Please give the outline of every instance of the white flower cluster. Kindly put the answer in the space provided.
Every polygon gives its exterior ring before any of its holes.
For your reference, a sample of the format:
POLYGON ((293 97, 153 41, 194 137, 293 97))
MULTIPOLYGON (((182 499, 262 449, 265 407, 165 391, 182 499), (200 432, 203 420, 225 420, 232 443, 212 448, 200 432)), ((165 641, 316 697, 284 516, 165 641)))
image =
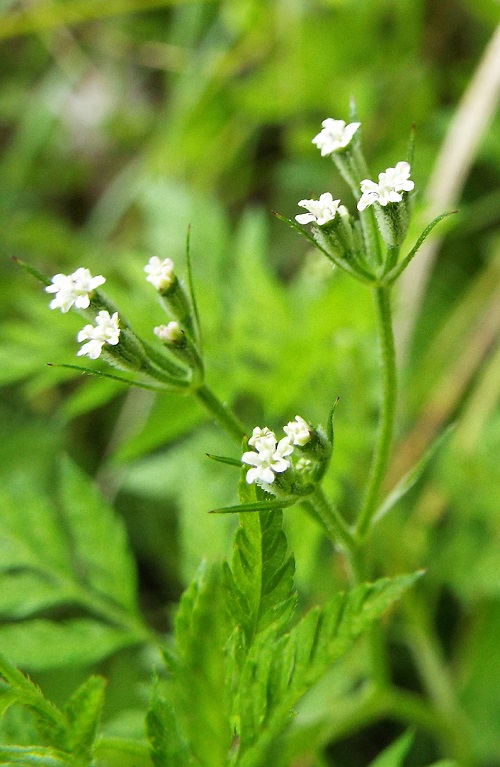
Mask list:
MULTIPOLYGON (((403 201, 402 193, 411 191, 414 187, 414 182, 410 180, 410 166, 408 162, 401 161, 393 168, 388 168, 378 176, 378 183, 365 178, 360 184, 361 196, 357 204, 358 211, 362 211, 376 202, 385 207, 390 203, 397 203, 403 201)), ((346 148, 360 126, 359 122, 347 124, 343 121, 329 118, 322 122, 323 129, 312 141, 321 151, 321 156, 327 156, 346 148)), ((347 218, 349 214, 346 208, 340 204, 340 200, 334 200, 331 194, 327 192, 320 195, 319 200, 302 200, 297 204, 306 209, 308 213, 295 216, 296 221, 301 224, 313 223, 322 226, 333 221, 337 215, 347 218)))
POLYGON ((378 184, 368 179, 361 181, 361 189, 362 195, 357 204, 358 210, 362 211, 367 207, 376 202, 385 207, 388 203, 396 203, 402 200, 402 192, 407 192, 413 190, 414 186, 414 182, 410 180, 410 166, 408 162, 401 161, 393 168, 389 168, 384 172, 380 173, 378 177, 378 184))
POLYGON ((158 292, 163 292, 169 288, 174 283, 175 277, 173 261, 169 258, 162 260, 156 256, 154 256, 149 259, 148 264, 143 268, 147 275, 146 280, 152 284, 158 292))
POLYGON ((334 201, 331 193, 327 192, 320 195, 319 200, 312 199, 299 201, 298 205, 309 211, 308 213, 302 214, 295 216, 296 221, 301 224, 315 223, 321 226, 334 220, 337 215, 348 216, 348 212, 344 205, 340 205, 340 199, 334 201))
POLYGON ((96 325, 88 324, 78 333, 77 338, 78 342, 86 341, 77 353, 77 356, 87 355, 90 359, 97 359, 100 355, 104 344, 117 345, 119 341, 120 332, 118 315, 117 311, 111 316, 108 311, 102 310, 96 315, 96 325))
POLYGON ((256 482, 269 485, 275 481, 275 474, 284 472, 292 465, 289 457, 293 451, 295 445, 304 446, 311 438, 310 429, 306 421, 299 416, 296 416, 295 422, 290 422, 284 427, 285 437, 278 441, 273 431, 266 427, 255 427, 248 443, 254 450, 245 452, 241 458, 242 462, 252 467, 247 471, 246 480, 249 484, 256 482))
POLYGON ((348 146, 361 123, 357 122, 351 123, 346 125, 345 121, 328 118, 322 122, 323 130, 312 139, 312 143, 316 145, 321 151, 321 156, 326 156, 343 149, 348 146))
POLYGON ((50 309, 59 309, 64 313, 68 312, 73 305, 78 309, 85 309, 89 307, 90 303, 90 294, 96 288, 104 284, 105 279, 101 274, 93 278, 88 268, 78 268, 75 272, 69 275, 57 274, 52 278, 52 284, 45 288, 46 292, 56 294, 50 304, 50 309))

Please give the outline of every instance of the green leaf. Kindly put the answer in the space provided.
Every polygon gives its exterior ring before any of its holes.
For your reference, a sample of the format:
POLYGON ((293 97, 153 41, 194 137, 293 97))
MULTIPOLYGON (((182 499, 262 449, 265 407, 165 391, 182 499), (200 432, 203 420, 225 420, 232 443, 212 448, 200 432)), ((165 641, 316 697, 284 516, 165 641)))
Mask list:
POLYGON ((27 617, 39 611, 61 603, 62 594, 59 590, 54 588, 54 581, 45 579, 41 574, 25 571, 27 572, 6 572, 1 575, 0 586, 0 614, 2 618, 18 619, 27 617))
POLYGON ((370 763, 369 767, 402 767, 403 761, 412 744, 414 737, 412 732, 407 732, 390 745, 370 763))
POLYGON ((296 496, 291 498, 287 498, 265 501, 256 501, 248 503, 235 505, 212 510, 208 513, 217 514, 241 513, 254 512, 270 513, 273 511, 289 507, 295 504, 297 500, 296 496))
POLYGON ((62 499, 66 520, 69 525, 73 556, 76 561, 76 566, 84 575, 85 581, 91 588, 132 612, 136 610, 136 587, 135 564, 130 552, 124 526, 105 502, 89 479, 67 459, 62 462, 62 499))
POLYGON ((280 509, 240 516, 240 525, 235 536, 231 568, 226 563, 224 571, 225 582, 230 599, 228 604, 234 623, 243 627, 245 634, 247 646, 250 646, 255 636, 271 625, 277 633, 286 626, 295 608, 297 598, 293 583, 295 567, 293 557, 287 554, 287 542, 283 529, 283 515, 280 509))
POLYGON ((64 708, 64 713, 68 722, 68 734, 67 749, 82 763, 82 767, 86 767, 91 761, 91 750, 96 734, 97 726, 103 703, 106 682, 102 677, 91 676, 74 692, 64 708))
POLYGON ((414 257, 435 226, 445 218, 457 213, 457 211, 449 211, 443 213, 438 216, 426 227, 418 238, 415 244, 406 257, 400 262, 386 275, 385 280, 390 283, 394 282, 405 269, 414 257))
MULTIPOLYGON (((172 683, 171 693, 167 698, 174 709, 179 735, 186 744, 195 764, 201 763, 206 767, 219 767, 225 761, 231 742, 231 731, 229 723, 229 710, 225 682, 225 646, 229 637, 230 630, 224 609, 220 567, 209 568, 203 564, 195 578, 182 596, 175 620, 175 646, 177 657, 172 683)), ((162 715, 169 716, 165 710, 162 715)))
MULTIPOLYGON (((90 480, 68 461, 64 460, 61 467, 62 509, 46 498, 20 474, 9 477, 0 485, 0 499, 2 503, 2 516, 0 523, 0 614, 17 618, 30 617, 42 609, 59 605, 75 604, 125 628, 124 644, 130 643, 129 632, 135 628, 138 636, 145 633, 136 614, 135 563, 129 551, 123 524, 99 495, 90 480)), ((27 630, 38 625, 34 622, 10 627, 4 626, 2 632, 27 630)), ((21 646, 27 647, 31 641, 24 635, 21 646)), ((56 625, 55 636, 61 638, 56 625)))
POLYGON ((345 593, 336 594, 322 609, 314 608, 288 633, 276 641, 271 630, 259 636, 250 649, 241 673, 239 694, 240 744, 241 767, 252 767, 266 761, 271 746, 290 721, 293 710, 298 701, 320 678, 334 661, 339 658, 368 627, 396 599, 420 577, 421 572, 390 579, 382 579, 371 584, 362 584, 345 593))
POLYGON ((68 665, 86 665, 94 663, 126 646, 137 643, 139 639, 135 632, 109 626, 99 621, 81 618, 58 622, 45 619, 35 619, 0 626, 0 646, 5 654, 14 663, 30 670, 42 671, 68 665))
POLYGON ((9 746, 0 746, 0 764, 15 765, 18 767, 75 767, 76 763, 71 756, 55 749, 39 746, 31 747, 9 746))
POLYGON ((93 764, 97 767, 153 767, 149 754, 146 742, 132 739, 113 737, 102 737, 95 742, 93 750, 93 764))
POLYGON ((4 710, 13 703, 18 703, 25 706, 35 714, 35 723, 41 735, 54 745, 59 746, 65 745, 66 719, 55 705, 45 698, 40 689, 28 678, 24 675, 2 656, 0 656, 0 675, 5 681, 8 686, 8 691, 2 698, 2 706, 4 710))
POLYGON ((207 453, 207 457, 215 461, 236 467, 241 469, 241 459, 236 459, 229 457, 216 455, 207 453))
POLYGON ((47 367, 58 368, 63 368, 78 371, 83 374, 95 377, 109 379, 113 381, 133 387, 154 391, 163 392, 166 388, 159 385, 152 385, 136 380, 121 377, 104 371, 71 364, 59 363, 47 363, 47 367))
POLYGON ((383 502, 373 517, 372 524, 376 523, 382 519, 417 482, 430 462, 442 445, 454 430, 456 425, 452 424, 441 433, 434 441, 426 452, 412 469, 404 475, 383 502))
POLYGON ((186 767, 191 763, 186 745, 179 734, 173 708, 165 698, 160 695, 158 687, 158 681, 156 680, 153 688, 146 720, 148 736, 151 746, 151 759, 155 767, 186 767))

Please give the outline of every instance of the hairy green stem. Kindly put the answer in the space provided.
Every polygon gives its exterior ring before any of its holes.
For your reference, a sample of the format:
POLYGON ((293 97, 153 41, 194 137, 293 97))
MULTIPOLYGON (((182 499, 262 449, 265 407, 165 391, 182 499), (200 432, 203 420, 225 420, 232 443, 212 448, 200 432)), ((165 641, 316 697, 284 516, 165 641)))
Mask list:
POLYGON ((313 494, 308 497, 308 501, 312 507, 314 515, 319 519, 331 540, 340 545, 346 552, 352 571, 354 579, 357 583, 362 580, 362 566, 358 554, 357 543, 347 524, 339 512, 326 498, 321 488, 318 484, 313 494))
POLYGON ((205 384, 196 389, 193 394, 203 406, 218 423, 240 446, 243 438, 246 432, 245 428, 237 418, 232 413, 205 384))
POLYGON ((381 484, 386 470, 393 434, 397 385, 395 355, 390 302, 390 287, 381 286, 374 289, 374 294, 378 331, 380 342, 382 377, 382 399, 379 422, 377 441, 364 500, 357 523, 356 532, 358 539, 363 539, 367 533, 376 510, 381 484))

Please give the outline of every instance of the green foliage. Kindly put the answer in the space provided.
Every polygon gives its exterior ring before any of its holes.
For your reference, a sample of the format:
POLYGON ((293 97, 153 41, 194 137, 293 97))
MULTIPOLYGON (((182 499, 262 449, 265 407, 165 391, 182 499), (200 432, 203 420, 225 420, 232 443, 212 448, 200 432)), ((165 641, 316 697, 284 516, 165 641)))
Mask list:
MULTIPOLYGON (((389 746, 387 719, 415 732, 415 747, 406 752, 404 767, 422 767, 420 743, 443 759, 433 767, 488 767, 498 761, 498 642, 500 589, 498 491, 500 353, 498 343, 498 114, 475 143, 463 168, 458 150, 439 177, 431 172, 450 125, 470 138, 468 116, 457 110, 498 22, 497 0, 427 3, 422 0, 314 0, 264 3, 260 0, 67 2, 42 0, 33 5, 0 2, 1 73, 0 316, 0 650, 30 674, 57 706, 7 664, 0 688, 0 764, 146 767, 211 760, 211 764, 365 766, 372 757, 370 726, 377 724, 382 763, 398 764, 409 734, 389 746), (401 353, 398 429, 382 501, 363 552, 373 585, 351 590, 343 555, 326 544, 322 530, 298 505, 280 512, 248 496, 231 553, 234 516, 206 514, 209 509, 238 510, 233 469, 206 460, 205 453, 237 456, 195 400, 124 388, 122 384, 61 366, 73 364, 81 318, 49 312, 43 289, 12 262, 12 255, 49 275, 83 266, 106 276, 110 295, 144 339, 165 318, 141 269, 149 256, 171 257, 197 295, 208 382, 247 425, 278 426, 299 412, 313 424, 322 422, 337 396, 335 455, 325 480, 325 494, 349 526, 354 522, 369 467, 379 396, 373 316, 367 289, 310 252, 311 243, 274 218, 272 209, 293 221, 299 199, 329 190, 354 210, 348 189, 310 143, 325 116, 347 118, 350 97, 355 99, 372 176, 403 157, 410 124, 414 129, 415 223, 402 253, 429 233, 414 263, 443 236, 411 343, 401 353), (365 608, 374 618, 399 582, 385 578, 425 567, 428 573, 383 626, 384 643, 364 625, 365 608), (386 674, 402 687, 387 686, 385 700, 372 695, 372 657, 385 656, 386 674), (158 644, 173 645, 171 669, 149 690, 158 644), (171 637, 173 606, 204 556, 209 563, 182 600, 175 636, 171 637), (439 196, 458 171, 466 186, 440 208, 439 196), (430 217, 455 207, 461 212, 431 232, 430 217), (107 702, 98 725, 102 683, 92 673, 109 679, 107 702), (191 271, 185 268, 186 229, 191 224, 191 271), (148 695, 150 750, 141 728, 148 695), (76 464, 95 477, 106 502, 76 464), (451 420, 457 431, 440 443, 451 420)), ((410 315, 418 280, 410 281, 395 302, 398 333, 410 315)), ((487 105, 472 101, 474 115, 487 114, 487 105)))
POLYGON ((5 653, 23 667, 39 670, 76 663, 86 664, 94 662, 124 646, 143 640, 147 634, 136 613, 135 565, 131 557, 123 526, 89 481, 69 460, 64 459, 60 468, 60 506, 27 486, 19 475, 6 482, 1 489, 3 514, 0 526, 1 571, 3 586, 0 607, 4 618, 17 618, 15 622, 3 624, 0 628, 0 640, 5 653), (46 618, 43 611, 68 608, 73 605, 87 616, 46 618), (23 589, 29 587, 29 600, 25 599, 23 589))
POLYGON ((76 690, 62 711, 44 697, 39 688, 12 666, 4 659, 0 657, 0 677, 4 682, 6 689, 1 699, 4 704, 8 701, 7 705, 20 704, 32 712, 35 724, 44 745, 38 748, 4 747, 0 752, 2 762, 31 765, 40 764, 48 767, 61 764, 77 767, 85 767, 91 760, 91 750, 95 739, 97 723, 102 708, 105 680, 95 676, 88 679, 76 690))

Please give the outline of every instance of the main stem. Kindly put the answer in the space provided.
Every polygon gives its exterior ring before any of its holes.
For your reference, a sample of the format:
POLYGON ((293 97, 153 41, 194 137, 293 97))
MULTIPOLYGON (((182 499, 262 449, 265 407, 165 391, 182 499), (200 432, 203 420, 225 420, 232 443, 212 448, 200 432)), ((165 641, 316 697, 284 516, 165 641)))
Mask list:
POLYGON ((240 446, 245 433, 245 428, 232 412, 217 397, 206 385, 202 385, 192 393, 219 424, 240 446))
POLYGON ((376 447, 373 457, 366 493, 357 523, 356 530, 357 537, 361 539, 365 536, 376 511, 380 488, 386 470, 393 434, 397 386, 394 341, 390 300, 391 287, 376 287, 374 291, 374 295, 381 356, 382 380, 382 399, 376 447))

